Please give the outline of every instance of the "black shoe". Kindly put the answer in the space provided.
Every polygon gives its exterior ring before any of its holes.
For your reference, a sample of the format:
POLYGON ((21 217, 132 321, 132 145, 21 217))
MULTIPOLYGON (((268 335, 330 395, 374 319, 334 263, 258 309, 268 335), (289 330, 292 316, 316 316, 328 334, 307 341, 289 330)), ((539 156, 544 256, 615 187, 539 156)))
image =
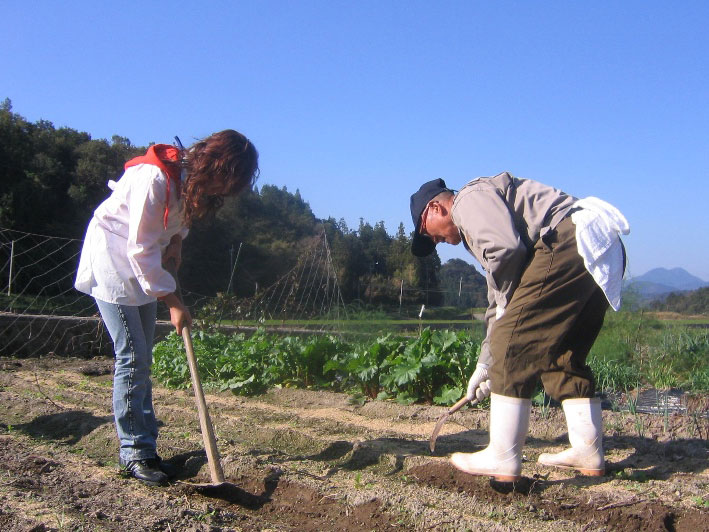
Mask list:
POLYGON ((166 484, 168 480, 168 475, 160 469, 160 462, 155 458, 126 461, 119 459, 119 463, 122 475, 133 477, 148 485, 157 486, 166 484))
POLYGON ((158 468, 167 475, 168 479, 173 479, 178 474, 179 470, 178 466, 172 464, 164 461, 162 459, 160 456, 156 456, 155 458, 158 464, 158 468))

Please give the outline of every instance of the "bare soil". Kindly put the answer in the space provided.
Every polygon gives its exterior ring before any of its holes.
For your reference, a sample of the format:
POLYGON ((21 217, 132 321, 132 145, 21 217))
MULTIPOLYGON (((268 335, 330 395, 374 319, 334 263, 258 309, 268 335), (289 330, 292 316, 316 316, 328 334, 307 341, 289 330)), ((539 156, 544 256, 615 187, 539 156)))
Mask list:
POLYGON ((347 395, 313 390, 275 389, 259 397, 243 398, 224 393, 207 393, 226 478, 233 485, 217 489, 198 488, 192 484, 210 482, 192 391, 176 391, 154 386, 155 404, 161 427, 159 450, 164 459, 182 468, 178 480, 165 487, 149 487, 117 473, 117 442, 111 414, 112 359, 28 358, 0 358, 0 530, 40 531, 47 530, 261 531, 384 530, 608 530, 655 530, 694 531, 709 530, 709 419, 703 415, 707 398, 699 398, 687 412, 663 416, 604 410, 607 474, 595 479, 539 466, 535 461, 541 452, 557 452, 566 445, 566 428, 561 410, 534 408, 525 450, 522 481, 512 485, 463 474, 450 467, 447 458, 454 451, 477 451, 487 444, 488 410, 476 408, 455 413, 444 426, 432 456, 427 441, 443 408, 376 401, 352 405, 347 395))

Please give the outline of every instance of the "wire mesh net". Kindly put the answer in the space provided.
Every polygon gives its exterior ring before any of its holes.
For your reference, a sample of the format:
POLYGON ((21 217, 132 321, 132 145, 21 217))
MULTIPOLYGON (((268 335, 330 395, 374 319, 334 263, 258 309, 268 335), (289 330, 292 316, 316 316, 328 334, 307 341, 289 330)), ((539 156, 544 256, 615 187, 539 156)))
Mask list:
POLYGON ((28 355, 60 352, 74 354, 86 348, 93 350, 96 342, 103 342, 95 303, 91 298, 75 290, 73 284, 82 244, 81 240, 47 236, 0 228, 0 355, 28 355))
POLYGON ((294 267, 270 286, 247 298, 239 298, 223 294, 212 300, 210 309, 204 309, 204 314, 220 323, 229 322, 244 322, 261 324, 310 320, 321 326, 329 325, 333 326, 346 317, 346 311, 326 235, 324 231, 306 247, 299 257, 294 267))
MULTIPOLYGON (((108 340, 103 330, 96 305, 92 298, 75 290, 73 286, 82 246, 83 240, 41 235, 0 228, 0 355, 26 356, 53 353, 81 355, 106 353, 108 340)), ((248 298, 220 295, 213 298, 183 289, 184 302, 205 321, 218 324, 246 322, 262 326, 267 320, 318 320, 323 327, 342 318, 345 311, 327 238, 324 231, 304 249, 293 268, 272 285, 248 298)), ((169 321, 167 309, 160 304, 158 318, 169 321)))

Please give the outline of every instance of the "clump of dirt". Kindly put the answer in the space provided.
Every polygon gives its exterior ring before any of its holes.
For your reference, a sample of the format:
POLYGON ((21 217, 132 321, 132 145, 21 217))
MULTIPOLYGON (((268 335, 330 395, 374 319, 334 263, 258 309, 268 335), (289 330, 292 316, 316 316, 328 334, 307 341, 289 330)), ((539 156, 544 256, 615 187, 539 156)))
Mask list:
MULTIPOLYGON (((587 500, 569 496, 563 497, 555 496, 553 500, 546 497, 545 492, 554 486, 554 481, 549 481, 536 473, 533 478, 523 477, 518 483, 500 483, 464 474, 445 464, 434 463, 409 469, 410 476, 423 485, 431 485, 444 489, 453 489, 492 503, 504 500, 510 505, 517 505, 548 521, 568 520, 593 529, 607 527, 613 531, 660 530, 701 530, 707 516, 695 511, 675 508, 657 500, 635 496, 619 501, 613 500, 606 495, 591 496, 587 500)), ((598 482, 608 482, 604 479, 598 482)))
POLYGON ((557 408, 534 409, 524 450, 523 480, 511 485, 462 474, 450 466, 446 456, 455 451, 477 451, 487 444, 488 411, 480 408, 467 409, 450 417, 439 436, 434 456, 428 450, 428 437, 444 408, 383 402, 351 405, 346 395, 322 391, 278 389, 254 398, 235 397, 226 393, 208 393, 207 398, 228 486, 217 488, 195 486, 210 481, 192 392, 153 387, 160 426, 159 450, 164 459, 180 468, 178 479, 166 487, 151 488, 117 473, 117 442, 111 414, 111 359, 44 358, 0 359, 0 530, 246 530, 452 530, 471 529, 508 530, 704 530, 709 516, 709 419, 693 411, 663 416, 604 410, 607 475, 591 478, 539 466, 535 461, 542 452, 556 452, 567 445, 563 413, 557 408))

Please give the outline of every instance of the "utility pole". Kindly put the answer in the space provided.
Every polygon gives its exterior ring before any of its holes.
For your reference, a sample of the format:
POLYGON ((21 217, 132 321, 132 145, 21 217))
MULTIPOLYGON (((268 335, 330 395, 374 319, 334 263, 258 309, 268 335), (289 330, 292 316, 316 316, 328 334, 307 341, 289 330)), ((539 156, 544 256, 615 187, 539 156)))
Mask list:
POLYGON ((459 292, 458 296, 459 300, 459 305, 460 303, 462 288, 462 276, 461 274, 459 285, 459 292))

